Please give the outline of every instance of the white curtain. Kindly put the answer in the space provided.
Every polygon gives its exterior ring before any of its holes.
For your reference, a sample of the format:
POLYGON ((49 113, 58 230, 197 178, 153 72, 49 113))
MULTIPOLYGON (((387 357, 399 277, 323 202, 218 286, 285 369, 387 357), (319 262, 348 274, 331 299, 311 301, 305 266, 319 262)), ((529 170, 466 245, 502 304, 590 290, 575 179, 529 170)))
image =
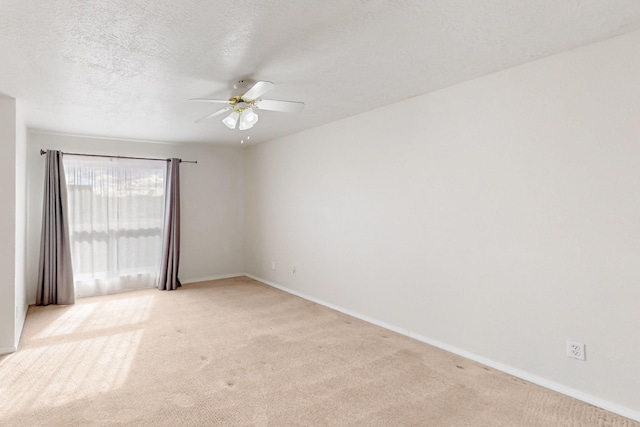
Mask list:
POLYGON ((69 227, 76 298, 153 287, 156 283, 161 259, 166 161, 159 161, 107 158, 66 155, 64 159, 68 191, 69 227))

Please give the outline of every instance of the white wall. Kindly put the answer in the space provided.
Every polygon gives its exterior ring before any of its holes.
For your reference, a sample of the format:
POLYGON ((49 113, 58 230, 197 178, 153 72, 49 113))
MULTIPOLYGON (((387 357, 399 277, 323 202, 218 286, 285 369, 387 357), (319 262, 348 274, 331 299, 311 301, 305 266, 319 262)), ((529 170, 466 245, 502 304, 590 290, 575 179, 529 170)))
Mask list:
POLYGON ((26 242, 27 206, 26 165, 27 143, 26 127, 20 102, 16 100, 16 120, 15 127, 16 131, 15 148, 15 199, 16 203, 15 210, 15 322, 15 333, 14 340, 16 349, 19 343, 25 319, 28 306, 27 298, 26 275, 26 242))
POLYGON ((640 33, 636 32, 392 105, 248 149, 245 158, 245 268, 248 273, 298 293, 401 329, 569 392, 640 420, 640 341, 637 333, 640 321, 640 33), (579 340, 587 344, 587 362, 566 358, 565 340, 579 340), (277 270, 271 271, 271 260, 277 261, 277 270), (298 272, 294 278, 290 269, 294 263, 298 272))
POLYGON ((2 197, 2 203, 0 209, 0 354, 15 351, 15 340, 16 320, 15 308, 16 296, 15 279, 16 257, 15 252, 16 216, 16 103, 15 99, 0 95, 0 152, 0 193, 2 197))
POLYGON ((28 209, 29 213, 27 249, 27 279, 30 303, 35 303, 42 212, 42 196, 44 181, 44 157, 39 154, 40 149, 58 149, 63 151, 96 154, 140 156, 161 158, 178 157, 184 160, 197 160, 197 164, 181 163, 181 259, 179 277, 183 283, 221 276, 237 274, 243 271, 242 255, 243 225, 243 160, 241 149, 199 144, 185 144, 181 145, 91 138, 28 132, 28 209))

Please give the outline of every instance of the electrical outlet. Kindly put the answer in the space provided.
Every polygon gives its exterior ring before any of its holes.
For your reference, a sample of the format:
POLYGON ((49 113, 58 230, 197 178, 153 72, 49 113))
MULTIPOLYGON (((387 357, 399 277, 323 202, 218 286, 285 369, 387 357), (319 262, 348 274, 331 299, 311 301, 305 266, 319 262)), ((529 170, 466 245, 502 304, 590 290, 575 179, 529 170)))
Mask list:
POLYGON ((292 275, 294 276, 298 275, 297 274, 296 266, 294 264, 292 267, 292 275))
POLYGON ((275 261, 271 261, 271 269, 275 271, 276 269, 276 263, 275 261))
POLYGON ((567 347, 566 345, 567 356, 573 358, 584 361, 586 360, 585 353, 585 344, 575 341, 567 340, 567 347))

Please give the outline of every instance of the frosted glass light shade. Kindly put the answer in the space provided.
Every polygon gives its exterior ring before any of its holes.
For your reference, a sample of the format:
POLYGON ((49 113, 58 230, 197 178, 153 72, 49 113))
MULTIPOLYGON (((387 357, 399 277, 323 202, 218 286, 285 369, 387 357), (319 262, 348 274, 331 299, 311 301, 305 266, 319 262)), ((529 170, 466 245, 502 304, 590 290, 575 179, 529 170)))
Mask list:
POLYGON ((225 125, 226 126, 231 129, 235 129, 237 123, 240 116, 240 114, 235 111, 230 114, 224 119, 222 121, 225 125))
POLYGON ((240 120, 239 129, 242 130, 250 129, 258 120, 258 116, 250 107, 241 114, 240 120))

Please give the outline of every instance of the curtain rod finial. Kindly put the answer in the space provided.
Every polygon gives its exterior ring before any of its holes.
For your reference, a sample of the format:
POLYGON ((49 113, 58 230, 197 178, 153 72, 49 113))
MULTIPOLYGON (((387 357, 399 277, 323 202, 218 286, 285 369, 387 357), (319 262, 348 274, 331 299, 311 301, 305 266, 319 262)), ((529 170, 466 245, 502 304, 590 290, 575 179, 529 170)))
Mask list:
POLYGON ((46 154, 46 150, 42 149, 40 149, 40 155, 42 155, 46 154))

